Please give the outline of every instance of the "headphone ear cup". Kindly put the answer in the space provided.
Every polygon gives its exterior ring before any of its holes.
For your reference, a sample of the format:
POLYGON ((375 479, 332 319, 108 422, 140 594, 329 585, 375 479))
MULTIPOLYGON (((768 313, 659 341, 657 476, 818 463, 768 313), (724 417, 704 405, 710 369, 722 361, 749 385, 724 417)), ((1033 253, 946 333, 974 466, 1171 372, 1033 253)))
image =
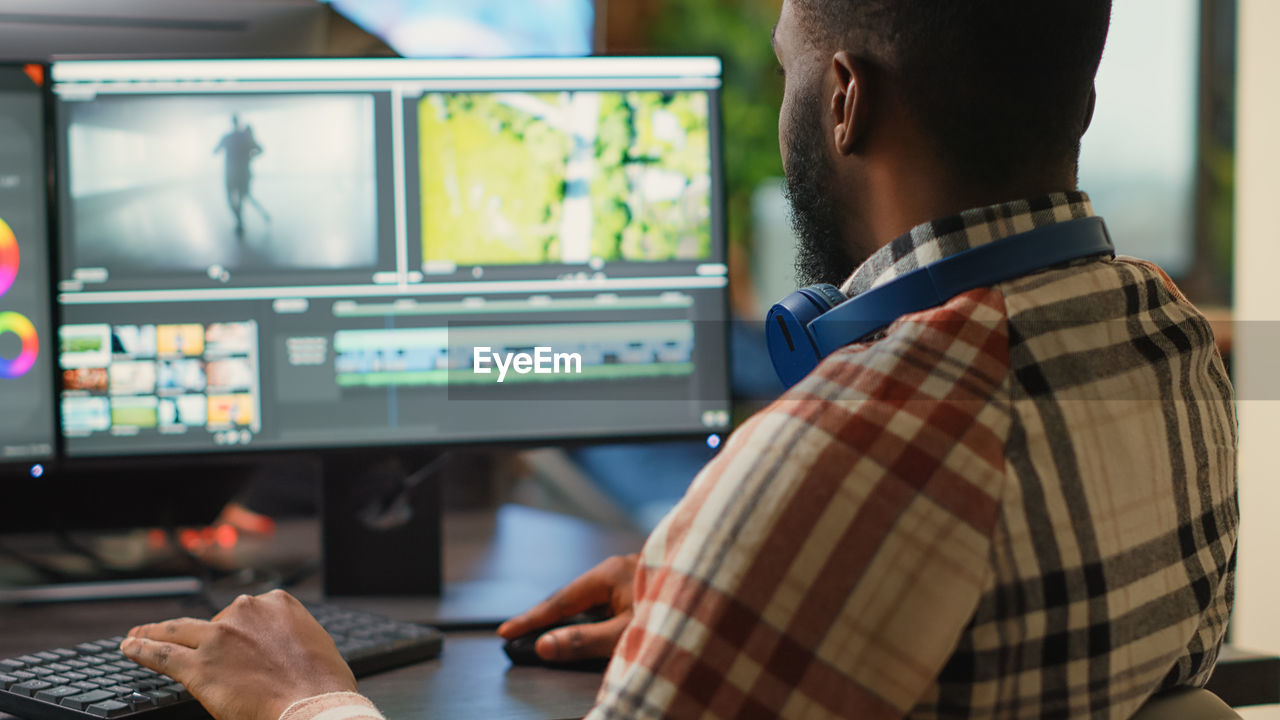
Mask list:
POLYGON ((797 383, 816 368, 822 357, 808 329, 812 321, 848 299, 836 288, 829 285, 818 285, 795 292, 774 306, 766 318, 766 338, 774 368, 783 384, 788 388, 797 383))

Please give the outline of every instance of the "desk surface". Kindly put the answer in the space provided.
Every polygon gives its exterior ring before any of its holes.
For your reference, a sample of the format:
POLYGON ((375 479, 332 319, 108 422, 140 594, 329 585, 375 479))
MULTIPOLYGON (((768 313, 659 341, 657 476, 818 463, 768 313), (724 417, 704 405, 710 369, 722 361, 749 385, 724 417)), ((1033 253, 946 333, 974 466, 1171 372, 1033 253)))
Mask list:
MULTIPOLYGON (((465 606, 470 598, 491 598, 484 612, 501 610, 500 618, 523 608, 609 555, 638 549, 640 538, 624 531, 602 530, 576 520, 507 507, 495 514, 446 518, 445 574, 453 589, 443 601, 397 600, 341 600, 342 605, 361 607, 408 619, 425 619, 452 605, 465 606), (491 592, 510 580, 527 598, 491 592)), ((440 659, 365 678, 360 686, 389 717, 406 719, 423 717, 579 718, 590 709, 601 679, 599 674, 537 668, 513 668, 501 650, 501 640, 490 632, 471 631, 448 634, 440 659)), ((207 609, 176 599, 152 599, 50 606, 0 607, 0 658, 119 634, 134 625, 182 615, 207 615, 207 609)), ((1280 658, 1227 649, 1210 688, 1240 704, 1280 703, 1280 658)))
MULTIPOLYGON (((508 505, 495 512, 447 515, 444 523, 446 593, 443 599, 342 598, 337 603, 418 622, 443 617, 456 622, 493 622, 523 610, 610 555, 637 551, 644 538, 629 530, 601 528, 576 519, 508 505)), ((502 641, 490 631, 448 633, 440 659, 371 676, 361 681, 361 689, 390 717, 570 718, 583 716, 591 707, 602 677, 599 673, 512 667, 502 650, 502 641)), ((173 598, 0 608, 0 658, 121 634, 133 625, 184 615, 208 616, 210 610, 189 600, 173 598)), ((234 559, 250 564, 309 557, 319 552, 318 530, 312 522, 282 526, 276 539, 236 550, 247 555, 234 559)), ((319 599, 318 584, 314 579, 295 592, 304 599, 319 599)))

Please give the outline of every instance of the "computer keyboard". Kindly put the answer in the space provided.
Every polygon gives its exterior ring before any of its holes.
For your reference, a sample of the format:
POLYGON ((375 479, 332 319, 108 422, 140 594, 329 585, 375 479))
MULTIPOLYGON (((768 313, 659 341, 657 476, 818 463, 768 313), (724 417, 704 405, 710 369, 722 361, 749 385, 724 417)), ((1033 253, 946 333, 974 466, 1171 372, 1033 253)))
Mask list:
MULTIPOLYGON (((0 660, 0 710, 28 720, 75 720, 134 717, 144 720, 173 720, 208 716, 180 683, 125 659, 119 648, 123 635, 79 644, 70 648, 56 648, 0 660)), ((432 628, 326 605, 307 605, 308 609, 328 632, 357 678, 438 656, 442 648, 443 634, 432 628)))

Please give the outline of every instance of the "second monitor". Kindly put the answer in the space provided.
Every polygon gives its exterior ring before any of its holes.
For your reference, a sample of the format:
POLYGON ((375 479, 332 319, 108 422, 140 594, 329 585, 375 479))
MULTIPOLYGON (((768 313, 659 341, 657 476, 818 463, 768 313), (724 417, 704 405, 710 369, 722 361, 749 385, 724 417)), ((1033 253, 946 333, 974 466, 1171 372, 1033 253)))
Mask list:
POLYGON ((727 287, 718 110, 719 60, 589 58, 570 60, 470 61, 345 60, 179 61, 68 61, 53 65, 60 186, 59 359, 64 379, 60 402, 65 453, 74 457, 524 441, 717 432, 729 424, 725 326, 727 287))

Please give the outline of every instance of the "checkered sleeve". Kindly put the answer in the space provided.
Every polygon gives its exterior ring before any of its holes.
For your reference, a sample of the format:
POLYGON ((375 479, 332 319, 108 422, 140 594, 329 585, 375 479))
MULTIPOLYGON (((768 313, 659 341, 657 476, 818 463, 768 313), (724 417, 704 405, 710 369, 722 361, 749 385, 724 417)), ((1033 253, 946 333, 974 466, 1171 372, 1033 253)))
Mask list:
POLYGON ((772 406, 742 426, 646 543, 637 573, 635 617, 619 644, 590 718, 683 717, 903 717, 922 699, 953 652, 985 589, 993 583, 990 555, 1004 477, 1004 444, 1010 420, 1007 403, 1008 341, 1001 295, 989 289, 960 295, 942 307, 900 319, 879 343, 845 347, 772 406))

